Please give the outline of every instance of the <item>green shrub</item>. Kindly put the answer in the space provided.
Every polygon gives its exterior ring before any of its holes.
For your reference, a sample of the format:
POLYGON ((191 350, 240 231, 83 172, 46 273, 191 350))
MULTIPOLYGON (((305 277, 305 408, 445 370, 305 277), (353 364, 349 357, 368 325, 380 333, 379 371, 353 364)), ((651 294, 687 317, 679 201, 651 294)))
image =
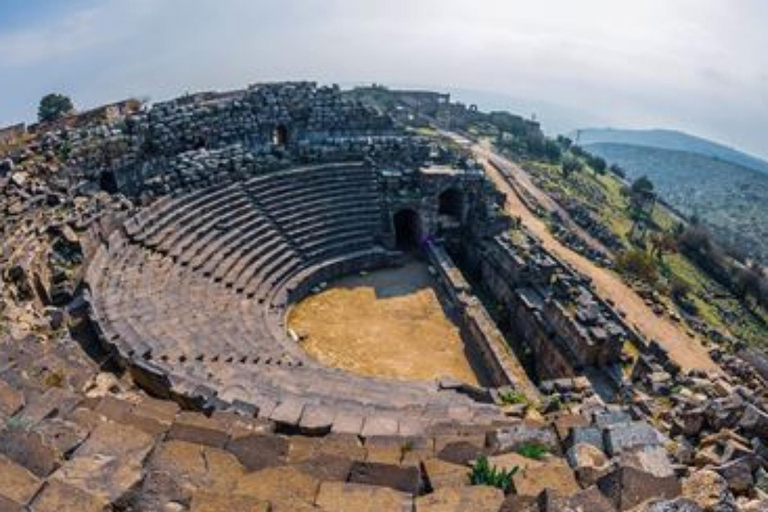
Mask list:
POLYGON ((550 450, 545 446, 538 443, 525 443, 517 448, 516 452, 524 457, 536 460, 540 460, 549 454, 550 450))
POLYGON ((515 390, 511 390, 507 391, 502 391, 499 393, 499 397, 502 403, 506 405, 521 404, 527 404, 528 402, 527 398, 522 392, 515 390))
POLYGON ((488 459, 485 455, 480 455, 477 460, 469 475, 471 485, 486 485, 498 488, 506 492, 511 488, 512 478, 520 468, 516 466, 509 470, 501 469, 490 465, 488 459))

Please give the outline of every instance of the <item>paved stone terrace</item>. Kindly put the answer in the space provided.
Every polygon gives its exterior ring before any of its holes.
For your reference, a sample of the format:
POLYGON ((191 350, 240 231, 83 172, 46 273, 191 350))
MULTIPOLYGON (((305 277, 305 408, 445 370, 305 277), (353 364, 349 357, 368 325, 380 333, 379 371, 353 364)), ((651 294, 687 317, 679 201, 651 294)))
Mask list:
POLYGON ((237 184, 161 200, 125 223, 125 233, 113 232, 108 248, 100 248, 89 267, 87 281, 91 289, 93 317, 103 331, 104 342, 115 350, 146 388, 192 406, 218 408, 230 405, 255 409, 258 416, 307 433, 340 432, 367 435, 391 435, 424 432, 432 423, 448 421, 487 424, 503 418, 490 397, 482 404, 453 389, 442 389, 438 383, 397 382, 359 376, 321 365, 309 357, 285 332, 285 308, 317 283, 342 274, 390 264, 399 257, 374 245, 375 235, 381 219, 374 171, 366 166, 347 164, 298 169, 259 177, 237 184))

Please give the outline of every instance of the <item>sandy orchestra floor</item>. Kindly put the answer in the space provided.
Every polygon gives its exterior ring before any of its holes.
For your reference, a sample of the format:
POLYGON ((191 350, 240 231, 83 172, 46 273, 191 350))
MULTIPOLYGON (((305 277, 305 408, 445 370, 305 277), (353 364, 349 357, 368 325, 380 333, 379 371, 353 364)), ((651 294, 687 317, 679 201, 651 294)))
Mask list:
POLYGON ((289 314, 288 326, 303 338, 302 345, 305 350, 324 364, 360 374, 404 380, 432 380, 445 375, 476 385, 478 380, 468 361, 458 327, 446 316, 434 289, 435 284, 424 263, 413 261, 400 268, 382 270, 362 275, 350 276, 332 283, 323 291, 307 298, 295 306, 289 314))

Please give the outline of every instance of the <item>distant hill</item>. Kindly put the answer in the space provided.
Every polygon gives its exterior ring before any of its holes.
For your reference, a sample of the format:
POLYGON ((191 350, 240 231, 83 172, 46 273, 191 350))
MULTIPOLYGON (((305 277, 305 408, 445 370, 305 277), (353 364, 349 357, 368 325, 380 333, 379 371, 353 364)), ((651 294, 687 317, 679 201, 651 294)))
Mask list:
MULTIPOLYGON (((578 130, 578 143, 583 146, 604 143, 622 144, 688 152, 695 153, 763 172, 768 174, 768 162, 718 143, 677 131, 657 129, 647 130, 632 130, 605 128, 601 129, 589 128, 578 130)), ((576 133, 572 133, 572 137, 576 138, 576 133)))
POLYGON ((686 214, 700 216, 722 242, 768 264, 768 174, 748 167, 696 152, 665 149, 628 144, 599 143, 595 144, 582 144, 585 149, 604 158, 611 163, 616 163, 626 170, 629 180, 646 174, 655 185, 660 196, 686 214))

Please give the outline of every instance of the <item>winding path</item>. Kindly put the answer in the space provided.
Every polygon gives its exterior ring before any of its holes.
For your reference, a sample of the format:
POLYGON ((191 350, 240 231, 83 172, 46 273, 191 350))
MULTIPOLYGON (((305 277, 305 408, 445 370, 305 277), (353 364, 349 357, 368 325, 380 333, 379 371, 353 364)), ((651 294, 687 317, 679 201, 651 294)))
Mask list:
MULTIPOLYGON (((545 248, 570 264, 578 271, 590 277, 593 281, 597 293, 603 298, 613 300, 626 314, 626 320, 647 338, 657 340, 684 370, 699 369, 719 371, 719 367, 711 360, 707 350, 697 338, 690 337, 683 326, 666 317, 657 316, 645 303, 642 298, 613 271, 600 267, 562 244, 552 235, 544 222, 528 209, 504 176, 492 165, 487 162, 491 157, 496 164, 506 167, 516 176, 527 176, 524 170, 512 162, 485 146, 474 144, 465 138, 451 133, 452 138, 468 146, 485 168, 488 176, 507 197, 506 209, 509 213, 519 216, 526 227, 541 240, 545 248)), ((527 178, 525 187, 538 199, 549 198, 541 203, 547 205, 553 201, 527 178)))

